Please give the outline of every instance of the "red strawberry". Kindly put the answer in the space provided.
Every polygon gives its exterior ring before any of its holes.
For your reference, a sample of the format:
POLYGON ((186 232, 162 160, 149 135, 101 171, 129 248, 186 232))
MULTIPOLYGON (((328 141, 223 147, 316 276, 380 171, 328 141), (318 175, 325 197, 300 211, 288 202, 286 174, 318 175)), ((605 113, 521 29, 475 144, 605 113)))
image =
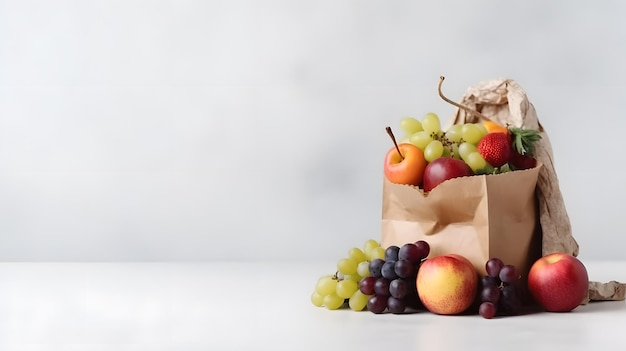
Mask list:
POLYGON ((523 156, 514 149, 512 150, 510 162, 513 167, 518 170, 534 168, 537 164, 537 160, 533 157, 527 154, 523 156))
POLYGON ((489 133, 480 140, 477 146, 478 151, 483 158, 491 165, 494 167, 500 167, 508 162, 511 156, 511 141, 509 133, 489 133))

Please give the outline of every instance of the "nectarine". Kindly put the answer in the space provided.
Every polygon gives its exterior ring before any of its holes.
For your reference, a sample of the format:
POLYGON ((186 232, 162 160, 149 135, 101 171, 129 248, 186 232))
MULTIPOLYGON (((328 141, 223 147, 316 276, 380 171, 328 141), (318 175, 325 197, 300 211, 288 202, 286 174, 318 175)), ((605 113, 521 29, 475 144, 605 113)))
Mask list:
POLYGON ((446 315, 459 314, 467 310, 475 300, 478 286, 478 274, 473 265, 469 260, 462 256, 454 254, 447 254, 426 259, 421 265, 416 280, 416 285, 419 298, 423 305, 431 312, 438 314, 446 315))

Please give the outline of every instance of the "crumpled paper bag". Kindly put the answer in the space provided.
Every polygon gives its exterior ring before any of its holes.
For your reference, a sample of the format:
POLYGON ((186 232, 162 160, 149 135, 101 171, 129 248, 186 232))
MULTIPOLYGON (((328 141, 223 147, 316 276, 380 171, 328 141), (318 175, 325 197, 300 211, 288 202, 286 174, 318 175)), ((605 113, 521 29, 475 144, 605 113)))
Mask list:
MULTIPOLYGON (((541 124, 533 105, 529 100, 525 92, 518 83, 510 79, 495 79, 480 82, 468 89, 459 103, 469 109, 458 108, 451 120, 450 125, 455 124, 481 121, 480 117, 471 110, 476 111, 494 121, 504 125, 538 130, 542 138, 535 145, 535 156, 543 165, 538 178, 536 191, 542 236, 542 254, 546 255, 554 252, 566 252, 578 257, 579 251, 579 245, 573 236, 570 222, 562 194, 560 190, 558 177, 555 170, 553 152, 548 135, 541 124)), ((603 283, 590 281, 588 297, 583 303, 587 303, 593 300, 625 300, 626 284, 614 281, 603 283)))

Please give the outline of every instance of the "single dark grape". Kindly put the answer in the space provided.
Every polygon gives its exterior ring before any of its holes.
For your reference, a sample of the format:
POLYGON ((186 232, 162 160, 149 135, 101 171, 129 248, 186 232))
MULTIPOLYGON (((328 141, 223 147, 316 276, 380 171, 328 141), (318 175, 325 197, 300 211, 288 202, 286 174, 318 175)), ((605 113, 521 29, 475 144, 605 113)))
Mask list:
POLYGON ((417 295, 416 279, 402 279, 407 283, 409 295, 417 295))
POLYGON ((391 281, 389 287, 389 291, 391 296, 396 298, 401 299, 405 298, 408 294, 409 286, 405 280, 398 278, 400 279, 395 279, 391 281))
POLYGON ((491 276, 487 275, 481 278, 482 285, 483 287, 492 286, 498 286, 500 283, 499 278, 495 278, 491 276))
POLYGON ((514 285, 506 284, 505 283, 501 290, 501 294, 503 298, 510 298, 518 295, 517 294, 517 293, 514 285))
POLYGON ((487 274, 492 277, 497 278, 499 277, 500 272, 504 265, 503 261, 498 258, 491 258, 486 262, 485 266, 487 274))
POLYGON ((377 279, 374 286, 375 293, 376 295, 385 296, 389 296, 389 292, 390 280, 385 278, 380 277, 382 278, 377 278, 377 279))
POLYGON ((515 282, 516 281, 520 278, 520 276, 516 268, 512 265, 504 265, 500 271, 499 273, 499 277, 502 282, 511 283, 515 282))
POLYGON ((372 295, 375 293, 374 288, 377 278, 373 276, 369 276, 364 278, 359 282, 359 289, 363 294, 368 295, 372 295))
POLYGON ((481 291, 481 302, 490 302, 497 305, 500 299, 501 294, 500 290, 497 286, 493 285, 483 287, 481 291))
POLYGON ((414 279, 404 279, 407 285, 407 293, 404 299, 408 302, 413 299, 418 299, 419 301, 419 298, 416 285, 416 280, 414 279))
POLYGON ((500 301, 499 306, 503 313, 509 315, 516 315, 520 314, 522 306, 521 301, 518 295, 514 285, 505 285, 501 291, 501 297, 500 301))
POLYGON ((415 276, 416 270, 414 264, 407 260, 398 260, 395 265, 395 272, 399 278, 406 278, 413 277, 415 276))
POLYGON ((398 278, 398 276, 395 271, 395 269, 396 261, 385 261, 385 262, 382 267, 381 271, 382 277, 391 280, 398 278))
POLYGON ((423 309, 425 308, 422 303, 417 294, 418 293, 409 293, 404 299, 404 301, 406 301, 408 307, 415 309, 423 309))
POLYGON ((403 260, 407 260, 415 264, 420 262, 422 258, 420 254, 420 250, 417 246, 417 245, 412 243, 408 243, 403 245, 400 249, 398 254, 398 258, 403 260))
POLYGON ((370 261, 369 268, 371 276, 373 276, 377 278, 382 277, 382 275, 381 271, 383 266, 385 262, 384 260, 377 258, 370 261))
POLYGON ((497 311, 496 305, 491 302, 482 302, 479 307, 479 313, 483 318, 490 319, 494 317, 496 315, 497 311))
POLYGON ((387 300, 387 307, 391 313, 397 314, 402 313, 406 310, 407 305, 405 301, 402 299, 396 298, 392 296, 389 296, 387 300))
POLYGON ((387 247, 384 254, 384 260, 387 261, 397 261, 398 257, 399 247, 395 245, 390 245, 392 246, 387 247))
POLYGON ((387 296, 382 296, 374 295, 369 298, 367 305, 367 309, 372 312, 376 314, 378 314, 382 313, 386 310, 387 306, 387 296))
POLYGON ((417 240, 419 241, 414 242, 418 249, 418 257, 420 257, 420 260, 427 258, 430 253, 430 246, 426 241, 422 240, 417 240))

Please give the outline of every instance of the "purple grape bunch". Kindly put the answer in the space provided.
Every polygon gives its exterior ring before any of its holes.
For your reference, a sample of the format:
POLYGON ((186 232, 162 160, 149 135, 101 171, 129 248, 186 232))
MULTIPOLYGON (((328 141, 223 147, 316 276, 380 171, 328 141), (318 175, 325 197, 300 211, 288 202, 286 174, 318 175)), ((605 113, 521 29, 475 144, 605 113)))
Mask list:
POLYGON ((485 265, 487 275, 483 276, 481 281, 482 285, 480 296, 479 314, 484 318, 489 319, 499 316, 509 316, 520 315, 522 308, 522 302, 518 283, 520 282, 521 276, 518 270, 514 265, 506 264, 499 258, 490 258, 485 265))
POLYGON ((401 246, 391 245, 385 249, 384 259, 373 259, 369 264, 370 276, 363 278, 359 284, 359 288, 362 293, 370 296, 367 305, 367 309, 376 314, 387 312, 398 314, 406 312, 410 308, 416 309, 420 307, 420 303, 416 287, 416 276, 422 261, 427 258, 430 252, 430 246, 426 241, 420 240, 413 243, 406 243, 401 246))

